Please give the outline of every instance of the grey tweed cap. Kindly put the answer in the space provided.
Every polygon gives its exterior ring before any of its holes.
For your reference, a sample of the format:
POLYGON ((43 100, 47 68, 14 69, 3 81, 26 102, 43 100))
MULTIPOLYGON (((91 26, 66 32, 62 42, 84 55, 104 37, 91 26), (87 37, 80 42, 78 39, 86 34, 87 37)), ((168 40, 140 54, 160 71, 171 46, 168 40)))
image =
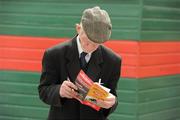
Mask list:
POLYGON ((92 41, 96 43, 103 43, 108 40, 110 39, 111 34, 112 26, 110 18, 108 14, 105 10, 100 9, 100 7, 96 6, 96 7, 85 9, 82 16, 81 21, 82 26, 88 38, 92 41))

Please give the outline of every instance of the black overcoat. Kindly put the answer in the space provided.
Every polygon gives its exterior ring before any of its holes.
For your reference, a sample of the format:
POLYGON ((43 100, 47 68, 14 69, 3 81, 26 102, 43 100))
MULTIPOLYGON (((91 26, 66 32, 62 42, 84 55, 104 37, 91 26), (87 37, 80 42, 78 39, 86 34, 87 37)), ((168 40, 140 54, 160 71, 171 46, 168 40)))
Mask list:
MULTIPOLYGON (((59 90, 62 83, 65 80, 69 77, 73 83, 77 75, 80 70, 79 56, 76 39, 77 36, 73 38, 73 39, 57 45, 50 48, 45 51, 42 62, 42 73, 40 79, 40 83, 38 87, 40 99, 44 102, 50 105, 48 120, 107 120, 108 115, 114 111, 118 103, 117 101, 113 107, 109 109, 102 109, 98 112, 87 106, 81 104, 75 99, 61 98, 59 94, 59 90)), ((117 96, 116 91, 117 84, 120 76, 120 72, 121 60, 118 56, 109 49, 102 45, 100 45, 97 50, 92 53, 88 66, 87 72, 86 73, 93 81, 97 81, 101 78, 103 85, 111 89, 111 93, 117 96)))

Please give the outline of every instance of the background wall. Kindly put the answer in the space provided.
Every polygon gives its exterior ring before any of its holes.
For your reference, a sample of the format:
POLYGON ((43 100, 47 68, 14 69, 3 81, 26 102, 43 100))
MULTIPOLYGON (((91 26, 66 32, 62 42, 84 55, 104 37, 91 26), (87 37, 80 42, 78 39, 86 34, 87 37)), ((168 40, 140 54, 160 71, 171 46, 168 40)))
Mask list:
POLYGON ((91 0, 30 0, 0 0, 0 120, 43 120, 47 118, 48 110, 48 106, 41 102, 38 97, 37 86, 39 82, 41 67, 41 61, 44 50, 49 47, 71 38, 75 35, 75 24, 79 22, 82 11, 86 8, 98 5, 109 12, 113 25, 112 40, 104 44, 109 47, 122 57, 123 63, 121 77, 118 85, 119 105, 116 111, 110 116, 111 120, 180 120, 180 54, 180 6, 180 0, 91 0))

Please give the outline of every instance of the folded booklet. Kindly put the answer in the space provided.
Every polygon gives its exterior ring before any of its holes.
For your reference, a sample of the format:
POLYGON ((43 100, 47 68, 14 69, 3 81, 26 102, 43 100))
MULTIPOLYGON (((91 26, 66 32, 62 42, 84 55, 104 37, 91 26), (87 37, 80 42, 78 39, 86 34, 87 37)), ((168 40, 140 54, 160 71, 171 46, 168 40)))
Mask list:
POLYGON ((80 101, 82 104, 87 105, 98 111, 100 110, 100 108, 97 103, 97 100, 102 100, 107 99, 105 98, 109 95, 110 89, 107 88, 101 85, 99 81, 99 84, 98 82, 94 82, 82 71, 84 70, 80 70, 80 72, 79 72, 75 81, 75 84, 78 88, 77 92, 79 93, 77 94, 76 99, 80 101))

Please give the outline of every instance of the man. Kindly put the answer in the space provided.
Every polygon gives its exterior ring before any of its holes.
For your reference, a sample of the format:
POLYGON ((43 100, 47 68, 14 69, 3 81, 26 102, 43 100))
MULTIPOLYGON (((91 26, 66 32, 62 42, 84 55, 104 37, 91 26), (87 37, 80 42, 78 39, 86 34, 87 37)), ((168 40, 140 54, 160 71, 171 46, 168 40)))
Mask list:
POLYGON ((101 10, 99 7, 95 7, 84 10, 81 20, 80 24, 76 24, 77 35, 70 41, 65 42, 48 49, 45 51, 42 63, 42 72, 40 80, 39 91, 39 95, 41 100, 50 105, 49 117, 47 118, 50 120, 107 120, 108 115, 114 111, 116 107, 118 102, 116 92, 116 88, 120 75, 121 59, 116 55, 112 51, 101 44, 110 39, 111 31, 112 28, 111 21, 108 14, 105 10, 101 10), (100 79, 104 86, 111 89, 110 93, 106 100, 102 101, 102 100, 97 101, 101 108, 100 111, 97 111, 88 106, 82 104, 77 100, 73 97, 78 93, 74 92, 78 89, 74 83, 78 73, 82 69, 95 83, 100 79))

